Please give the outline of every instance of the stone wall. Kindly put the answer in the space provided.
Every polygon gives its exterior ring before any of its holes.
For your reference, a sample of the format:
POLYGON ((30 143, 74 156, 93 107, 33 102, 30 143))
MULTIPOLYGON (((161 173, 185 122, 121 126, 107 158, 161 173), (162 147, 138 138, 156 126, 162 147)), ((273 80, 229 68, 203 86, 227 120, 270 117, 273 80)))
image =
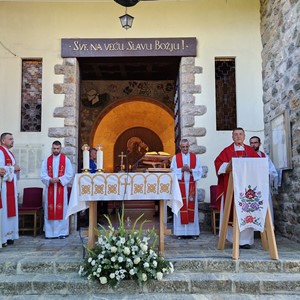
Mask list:
POLYGON ((275 226, 278 233, 300 243, 300 1, 296 0, 261 0, 261 32, 263 49, 262 53, 263 79, 263 92, 265 132, 265 150, 270 153, 271 143, 271 135, 270 120, 279 113, 286 111, 289 119, 292 153, 292 169, 283 171, 282 181, 282 185, 277 196, 273 199, 275 214, 275 226))
POLYGON ((64 94, 64 107, 56 107, 52 115, 56 118, 64 118, 64 127, 54 127, 48 129, 48 136, 59 139, 64 138, 64 147, 63 151, 70 159, 72 163, 75 171, 77 170, 78 160, 78 128, 79 100, 79 79, 80 75, 78 62, 76 58, 65 58, 62 65, 55 65, 55 74, 59 75, 64 74, 64 82, 59 84, 54 84, 54 94, 64 94))

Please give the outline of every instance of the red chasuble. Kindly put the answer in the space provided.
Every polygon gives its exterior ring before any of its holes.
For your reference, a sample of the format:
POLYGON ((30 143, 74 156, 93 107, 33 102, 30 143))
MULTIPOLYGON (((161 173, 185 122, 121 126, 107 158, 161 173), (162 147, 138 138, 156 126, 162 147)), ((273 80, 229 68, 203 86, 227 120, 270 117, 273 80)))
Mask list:
MULTIPOLYGON (((181 209, 180 210, 181 224, 186 224, 195 222, 194 221, 195 199, 196 191, 196 185, 193 177, 192 174, 190 175, 189 188, 189 194, 187 198, 186 196, 185 183, 184 178, 184 174, 182 174, 182 178, 183 179, 179 180, 179 185, 182 197, 183 205, 181 209)), ((189 153, 190 155, 190 169, 194 169, 196 166, 196 155, 193 153, 189 153)), ((178 153, 176 156, 176 160, 177 168, 182 168, 183 164, 182 153, 178 153)))
MULTIPOLYGON (((55 184, 54 184, 50 184, 48 188, 48 220, 61 220, 63 219, 64 197, 64 187, 59 181, 58 183, 56 183, 57 187, 56 188, 56 204, 54 207, 54 188, 55 184)), ((66 162, 66 158, 64 154, 60 154, 58 177, 59 177, 63 176, 65 172, 66 162)), ((52 178, 53 178, 53 155, 51 155, 47 160, 47 166, 48 176, 52 178)))
MULTIPOLYGON (((215 167, 218 178, 217 199, 221 199, 221 196, 224 195, 224 201, 226 198, 226 194, 228 183, 229 177, 229 173, 223 174, 218 175, 218 171, 222 164, 225 163, 229 163, 232 158, 239 157, 252 157, 256 158, 259 157, 259 156, 255 150, 251 147, 247 145, 242 145, 244 146, 244 150, 240 151, 235 151, 234 148, 234 143, 232 143, 232 144, 224 149, 215 160, 215 167)), ((221 201, 217 201, 220 210, 221 202, 221 201)))
MULTIPOLYGON (((7 210, 7 216, 10 217, 15 217, 16 215, 16 209, 15 194, 14 183, 14 179, 10 182, 7 181, 5 182, 6 186, 6 190, 7 210)), ((12 159, 2 145, 1 147, 0 145, 0 150, 3 152, 5 160, 5 166, 12 166, 12 159)), ((0 204, 1 204, 0 208, 2 208, 2 203, 0 198, 0 204)), ((8 150, 12 156, 13 156, 12 152, 11 152, 8 150)))

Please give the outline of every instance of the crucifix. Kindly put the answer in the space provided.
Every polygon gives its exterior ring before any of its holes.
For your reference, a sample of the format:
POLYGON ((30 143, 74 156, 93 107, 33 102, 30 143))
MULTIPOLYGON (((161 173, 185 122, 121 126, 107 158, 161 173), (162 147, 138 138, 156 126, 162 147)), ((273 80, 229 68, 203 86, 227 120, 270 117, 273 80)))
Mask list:
POLYGON ((120 155, 117 156, 120 157, 121 157, 121 170, 123 170, 124 160, 124 159, 126 156, 123 151, 122 151, 120 155))

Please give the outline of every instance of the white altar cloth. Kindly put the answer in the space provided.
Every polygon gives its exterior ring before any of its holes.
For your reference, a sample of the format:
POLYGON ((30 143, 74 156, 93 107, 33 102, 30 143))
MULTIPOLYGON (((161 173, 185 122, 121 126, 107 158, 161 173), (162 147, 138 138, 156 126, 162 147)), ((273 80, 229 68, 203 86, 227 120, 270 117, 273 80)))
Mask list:
POLYGON ((66 218, 76 213, 89 207, 89 201, 111 201, 134 200, 163 200, 167 201, 167 205, 171 208, 173 213, 177 214, 182 206, 182 199, 177 178, 174 173, 97 173, 93 174, 89 173, 81 173, 75 175, 69 202, 66 218))

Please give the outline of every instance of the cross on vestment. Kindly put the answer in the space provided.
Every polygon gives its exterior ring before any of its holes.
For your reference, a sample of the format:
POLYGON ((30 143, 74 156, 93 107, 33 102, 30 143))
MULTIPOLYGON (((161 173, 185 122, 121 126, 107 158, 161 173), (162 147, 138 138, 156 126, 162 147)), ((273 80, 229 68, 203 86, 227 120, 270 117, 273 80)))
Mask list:
POLYGON ((121 168, 122 168, 124 161, 124 159, 126 156, 123 151, 122 151, 120 155, 117 156, 120 157, 121 157, 121 168))

